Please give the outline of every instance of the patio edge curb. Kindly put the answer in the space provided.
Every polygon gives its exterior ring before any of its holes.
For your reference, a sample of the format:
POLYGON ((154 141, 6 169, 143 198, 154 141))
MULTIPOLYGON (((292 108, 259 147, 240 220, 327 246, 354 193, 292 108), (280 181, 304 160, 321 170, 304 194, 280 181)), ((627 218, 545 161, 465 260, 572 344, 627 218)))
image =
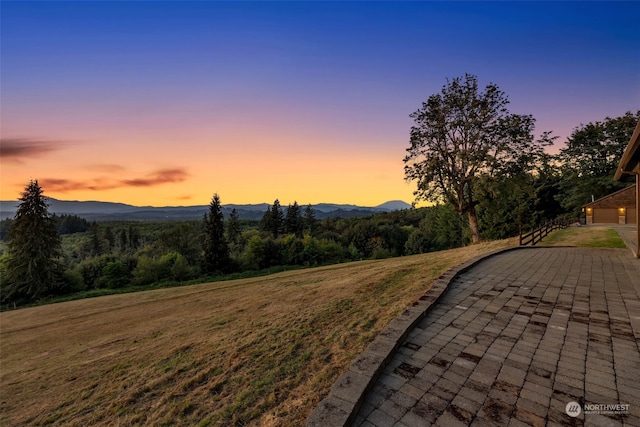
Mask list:
POLYGON ((373 386, 395 352, 406 338, 410 332, 427 314, 438 301, 455 278, 480 262, 493 256, 506 252, 521 249, 530 249, 534 247, 516 246, 493 251, 476 257, 448 270, 435 280, 432 287, 422 296, 387 325, 378 335, 365 351, 355 358, 346 372, 339 377, 332 387, 329 395, 318 404, 307 420, 307 427, 343 427, 350 426, 355 419, 367 393, 373 386))

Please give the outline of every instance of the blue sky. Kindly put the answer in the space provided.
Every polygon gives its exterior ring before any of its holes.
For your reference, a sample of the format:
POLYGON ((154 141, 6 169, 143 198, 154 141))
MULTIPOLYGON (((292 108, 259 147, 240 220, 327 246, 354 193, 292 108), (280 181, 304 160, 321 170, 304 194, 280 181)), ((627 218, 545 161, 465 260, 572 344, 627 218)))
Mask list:
POLYGON ((63 2, 5 1, 1 2, 1 126, 3 146, 0 198, 13 200, 31 177, 39 179, 48 195, 62 199, 100 200, 159 205, 207 203, 213 191, 220 193, 223 203, 294 202, 340 202, 373 205, 392 199, 411 201, 412 185, 403 181, 403 158, 409 144, 410 114, 450 79, 469 73, 478 76, 481 85, 494 82, 509 96, 511 113, 532 114, 537 120, 536 133, 550 130, 560 137, 557 149, 576 126, 640 108, 640 36, 637 30, 640 2, 163 2, 159 1, 63 2))

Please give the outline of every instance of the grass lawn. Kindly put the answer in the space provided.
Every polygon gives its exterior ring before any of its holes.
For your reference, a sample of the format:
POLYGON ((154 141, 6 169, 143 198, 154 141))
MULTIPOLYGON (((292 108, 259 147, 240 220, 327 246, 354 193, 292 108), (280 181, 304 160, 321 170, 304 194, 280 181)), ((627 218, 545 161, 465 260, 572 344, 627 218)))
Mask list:
POLYGON ((565 246, 588 247, 598 247, 625 248, 626 246, 622 239, 614 229, 604 226, 588 226, 584 227, 570 227, 562 230, 558 230, 552 233, 543 240, 539 245, 552 246, 565 246))
POLYGON ((0 376, 0 425, 141 425, 301 425, 356 355, 362 352, 385 325, 429 289, 434 280, 446 270, 477 255, 518 243, 513 239, 435 253, 373 261, 363 261, 275 274, 269 276, 86 299, 0 312, 1 371, 0 376))

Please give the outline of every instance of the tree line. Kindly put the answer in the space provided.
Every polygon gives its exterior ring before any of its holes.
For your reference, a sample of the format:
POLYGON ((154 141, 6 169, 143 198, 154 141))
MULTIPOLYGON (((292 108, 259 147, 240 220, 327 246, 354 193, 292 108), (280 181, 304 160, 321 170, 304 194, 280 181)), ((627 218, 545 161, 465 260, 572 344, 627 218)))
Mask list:
POLYGON ((459 246, 468 242, 459 216, 447 205, 378 214, 359 218, 329 218, 319 221, 310 205, 302 209, 296 202, 283 208, 277 199, 267 210, 260 221, 240 220, 234 210, 226 220, 222 214, 220 197, 215 193, 202 221, 143 223, 120 222, 86 223, 82 230, 72 233, 60 233, 60 216, 49 215, 42 187, 34 179, 25 188, 15 217, 8 222, 7 249, 0 258, 0 273, 3 277, 1 290, 3 304, 26 304, 48 297, 95 290, 178 284, 190 281, 204 281, 231 274, 242 274, 287 266, 314 266, 366 259, 375 259, 433 251, 459 246))

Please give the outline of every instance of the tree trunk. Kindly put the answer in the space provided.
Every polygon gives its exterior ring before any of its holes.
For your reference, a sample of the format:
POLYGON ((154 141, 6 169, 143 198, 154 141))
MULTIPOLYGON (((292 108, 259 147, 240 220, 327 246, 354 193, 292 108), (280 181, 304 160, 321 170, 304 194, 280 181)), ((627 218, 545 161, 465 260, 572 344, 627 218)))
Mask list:
POLYGON ((472 243, 478 243, 480 240, 477 218, 474 207, 470 207, 467 212, 470 231, 471 233, 472 243))

